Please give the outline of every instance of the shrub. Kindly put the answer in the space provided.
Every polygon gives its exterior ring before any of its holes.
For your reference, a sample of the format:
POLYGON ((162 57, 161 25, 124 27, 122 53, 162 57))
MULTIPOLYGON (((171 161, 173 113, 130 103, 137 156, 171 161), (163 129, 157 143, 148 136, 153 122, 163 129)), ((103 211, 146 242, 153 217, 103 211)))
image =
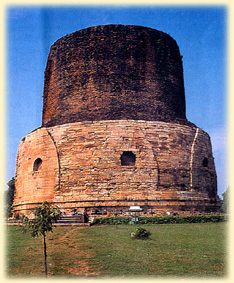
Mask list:
POLYGON ((137 228, 136 228, 135 232, 132 233, 133 238, 140 239, 148 239, 151 234, 151 233, 144 228, 140 227, 139 227, 137 228))
MULTIPOLYGON (((138 224, 159 224, 190 223, 196 223, 217 222, 222 222, 227 221, 227 215, 223 214, 221 215, 201 215, 179 216, 139 216, 138 219, 138 224)), ((121 216, 114 216, 116 217, 111 217, 95 218, 91 225, 112 225, 127 224, 131 221, 131 217, 121 216)))
POLYGON ((130 217, 119 216, 116 216, 112 217, 101 217, 95 218, 91 224, 92 225, 113 225, 128 224, 131 219, 130 217))

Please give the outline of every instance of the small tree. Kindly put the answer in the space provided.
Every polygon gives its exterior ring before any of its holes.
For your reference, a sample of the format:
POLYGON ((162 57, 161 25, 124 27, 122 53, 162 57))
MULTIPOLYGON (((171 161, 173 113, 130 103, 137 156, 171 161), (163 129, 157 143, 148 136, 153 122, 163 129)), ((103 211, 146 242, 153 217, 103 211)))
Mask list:
POLYGON ((44 261, 45 275, 47 278, 47 259, 46 240, 46 236, 47 232, 52 232, 53 223, 57 222, 57 221, 61 216, 61 212, 59 208, 51 206, 48 202, 44 202, 41 206, 36 207, 35 213, 35 217, 32 219, 27 218, 29 217, 23 216, 23 224, 25 228, 25 231, 30 231, 32 237, 37 237, 35 236, 41 235, 43 236, 44 254, 44 261))
POLYGON ((14 199, 15 185, 15 179, 14 177, 7 183, 8 187, 7 191, 5 193, 6 209, 6 216, 7 218, 12 216, 12 207, 14 199))
POLYGON ((222 195, 223 199, 221 201, 221 212, 226 213, 228 213, 229 197, 229 188, 228 186, 226 190, 222 195))

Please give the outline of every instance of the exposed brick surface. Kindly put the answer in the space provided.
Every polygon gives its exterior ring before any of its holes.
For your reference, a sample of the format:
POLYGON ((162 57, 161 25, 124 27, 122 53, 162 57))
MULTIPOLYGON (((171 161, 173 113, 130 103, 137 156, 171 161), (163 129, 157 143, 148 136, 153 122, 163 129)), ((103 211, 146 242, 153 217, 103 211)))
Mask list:
POLYGON ((75 32, 60 39, 52 45, 47 64, 45 74, 43 113, 42 126, 52 126, 67 123, 81 121, 126 119, 145 120, 177 121, 181 123, 188 123, 185 116, 185 105, 182 62, 180 52, 175 40, 165 33, 149 28, 136 26, 108 25, 89 28, 75 32))
POLYGON ((215 208, 216 192, 216 177, 209 136, 199 128, 195 143, 196 128, 173 123, 126 120, 113 121, 80 122, 39 129, 26 136, 19 148, 18 157, 18 166, 16 182, 17 192, 15 203, 16 208, 28 208, 30 203, 49 200, 58 204, 61 208, 70 210, 74 207, 92 209, 96 207, 106 208, 113 211, 117 208, 128 209, 130 205, 136 204, 149 207, 145 211, 152 210, 159 214, 168 211, 175 211, 179 213, 203 212, 215 208), (130 151, 135 154, 136 158, 135 166, 121 166, 121 154, 125 151, 130 151), (39 157, 43 160, 43 168, 35 174, 32 169, 34 161, 39 157), (35 195, 38 190, 38 181, 44 190, 39 196, 35 195), (208 167, 204 168, 202 162, 204 158, 208 158, 208 167), (26 152, 30 147, 30 151, 26 152))
POLYGON ((59 176, 58 174, 59 170, 57 155, 54 144, 51 139, 46 129, 42 128, 33 132, 22 139, 19 146, 19 150, 17 155, 16 170, 16 180, 15 203, 23 205, 25 202, 28 206, 28 203, 39 204, 45 200, 49 201, 53 201, 56 184, 58 184, 59 176), (34 163, 37 158, 42 158, 42 163, 38 171, 33 171, 33 167, 34 163))

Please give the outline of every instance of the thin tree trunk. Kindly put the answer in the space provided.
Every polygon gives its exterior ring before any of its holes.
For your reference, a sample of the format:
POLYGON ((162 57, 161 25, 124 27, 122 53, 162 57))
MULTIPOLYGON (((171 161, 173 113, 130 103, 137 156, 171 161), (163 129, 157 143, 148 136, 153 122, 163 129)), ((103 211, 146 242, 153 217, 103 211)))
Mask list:
POLYGON ((44 265, 45 273, 45 277, 47 277, 47 260, 46 245, 46 236, 47 235, 43 234, 44 242, 44 265))

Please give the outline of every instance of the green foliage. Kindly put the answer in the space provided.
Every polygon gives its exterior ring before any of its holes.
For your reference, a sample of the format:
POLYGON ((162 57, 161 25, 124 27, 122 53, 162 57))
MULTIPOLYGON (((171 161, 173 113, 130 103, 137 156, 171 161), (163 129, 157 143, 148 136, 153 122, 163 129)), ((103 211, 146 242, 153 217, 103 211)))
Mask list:
POLYGON ((151 233, 144 228, 140 227, 138 227, 139 228, 136 228, 135 232, 133 232, 132 236, 134 237, 132 238, 141 239, 148 239, 151 234, 151 233))
MULTIPOLYGON (((221 215, 215 215, 211 214, 213 215, 202 215, 180 216, 139 216, 138 219, 138 224, 166 224, 185 223, 196 223, 217 222, 222 222, 227 221, 227 216, 223 214, 221 215)), ((130 217, 123 216, 120 216, 116 217, 111 217, 95 218, 93 222, 92 221, 92 225, 110 225, 127 224, 129 223, 131 219, 130 217)))
POLYGON ((14 177, 7 183, 8 187, 8 188, 6 192, 6 216, 7 218, 12 216, 12 211, 14 198, 15 186, 15 179, 14 177))
POLYGON ((228 213, 228 209, 229 195, 229 188, 228 186, 226 190, 222 195, 223 199, 219 202, 221 202, 221 209, 220 209, 222 213, 228 213))
POLYGON ((165 216, 145 217, 139 217, 138 219, 138 223, 141 224, 166 224, 185 223, 198 223, 215 222, 219 222, 226 221, 226 219, 225 215, 191 215, 189 216, 165 216))
POLYGON ((57 222, 57 221, 61 216, 61 212, 58 207, 54 207, 49 204, 48 202, 44 202, 41 206, 36 207, 35 213, 35 217, 32 219, 27 218, 29 217, 23 216, 23 223, 27 231, 27 229, 29 229, 32 237, 38 236, 40 234, 44 236, 47 232, 52 232, 52 229, 53 223, 57 222))
POLYGON ((95 218, 91 224, 92 225, 111 225, 128 224, 130 222, 131 218, 131 217, 118 216, 114 216, 112 217, 105 217, 95 218))
POLYGON ((36 207, 34 219, 30 219, 28 218, 29 217, 23 216, 23 224, 26 232, 28 228, 31 233, 31 236, 34 237, 41 235, 43 236, 44 254, 45 275, 47 278, 47 259, 46 238, 46 233, 48 232, 52 232, 53 223, 58 221, 57 220, 61 217, 61 212, 59 208, 57 207, 52 207, 48 202, 44 202, 41 206, 36 207))

